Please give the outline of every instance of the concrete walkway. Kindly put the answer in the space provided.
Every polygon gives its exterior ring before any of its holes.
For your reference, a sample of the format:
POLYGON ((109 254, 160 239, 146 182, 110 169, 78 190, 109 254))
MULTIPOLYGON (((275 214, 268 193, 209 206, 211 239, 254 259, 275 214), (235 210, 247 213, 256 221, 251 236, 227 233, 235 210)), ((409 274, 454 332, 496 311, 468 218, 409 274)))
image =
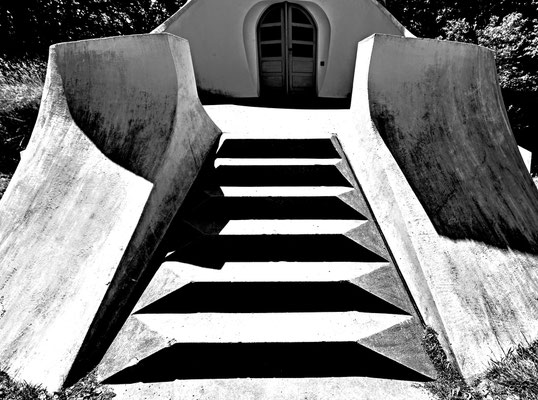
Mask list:
POLYGON ((224 133, 237 134, 241 136, 247 134, 253 138, 258 137, 274 138, 285 137, 301 138, 327 137, 334 133, 342 132, 344 124, 348 121, 350 109, 298 109, 255 107, 236 105, 207 105, 203 107, 211 118, 224 133))

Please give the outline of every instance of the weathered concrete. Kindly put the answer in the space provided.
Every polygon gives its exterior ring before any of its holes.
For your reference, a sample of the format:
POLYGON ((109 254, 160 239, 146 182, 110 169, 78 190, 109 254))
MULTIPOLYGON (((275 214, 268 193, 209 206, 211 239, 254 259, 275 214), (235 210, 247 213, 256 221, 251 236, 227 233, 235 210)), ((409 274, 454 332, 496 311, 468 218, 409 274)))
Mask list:
POLYGON ((0 367, 15 378, 41 384, 52 390, 58 389, 66 380, 72 381, 94 367, 137 300, 137 294, 153 274, 150 263, 167 227, 190 187, 219 132, 198 101, 188 42, 169 34, 120 37, 52 45, 41 107, 32 137, 0 205, 0 367))
POLYGON ((204 400, 224 399, 229 400, 246 400, 257 399, 283 400, 302 399, 331 400, 335 399, 344 400, 435 400, 437 397, 427 391, 416 382, 410 381, 399 381, 357 377, 345 378, 261 379, 228 380, 224 379, 186 380, 162 383, 140 383, 128 385, 113 385, 113 389, 117 400, 163 400, 193 398, 204 400))
POLYGON ((521 158, 507 119, 497 80, 493 54, 485 48, 458 43, 375 35, 359 44, 355 74, 350 127, 340 138, 356 174, 360 177, 364 191, 412 294, 428 324, 438 331, 447 351, 455 358, 465 377, 473 377, 483 372, 491 359, 500 358, 509 347, 538 338, 538 306, 535 300, 538 287, 538 193, 521 158))

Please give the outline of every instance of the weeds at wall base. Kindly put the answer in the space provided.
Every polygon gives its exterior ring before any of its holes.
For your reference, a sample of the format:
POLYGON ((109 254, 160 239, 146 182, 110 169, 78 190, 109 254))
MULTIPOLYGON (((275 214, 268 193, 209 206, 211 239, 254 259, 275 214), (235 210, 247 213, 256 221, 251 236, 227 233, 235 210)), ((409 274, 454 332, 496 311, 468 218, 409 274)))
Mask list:
POLYGON ((51 394, 41 387, 35 385, 31 385, 25 382, 20 383, 13 380, 4 372, 0 372, 0 399, 5 400, 109 400, 116 396, 109 388, 99 385, 97 381, 94 373, 91 373, 83 379, 71 387, 55 393, 51 394))

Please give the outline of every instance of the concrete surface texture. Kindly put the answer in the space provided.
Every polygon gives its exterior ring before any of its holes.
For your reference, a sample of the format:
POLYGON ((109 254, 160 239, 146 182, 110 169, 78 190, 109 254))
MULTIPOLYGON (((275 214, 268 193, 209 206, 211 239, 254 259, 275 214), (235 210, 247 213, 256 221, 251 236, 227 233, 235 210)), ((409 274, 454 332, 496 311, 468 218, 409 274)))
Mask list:
POLYGON ((295 125, 304 120, 319 121, 330 112, 315 110, 277 110, 228 106, 211 108, 213 117, 223 109, 230 123, 220 120, 226 131, 240 121, 247 133, 222 134, 214 160, 210 159, 193 186, 166 236, 168 255, 98 367, 98 378, 111 387, 120 398, 150 399, 191 397, 214 398, 256 398, 260 399, 313 397, 321 399, 376 398, 393 399, 430 397, 417 385, 435 377, 435 372, 421 344, 423 326, 382 238, 338 141, 326 124, 315 124, 291 133, 285 115, 295 116, 295 125), (263 115, 274 130, 270 132, 254 117, 263 115))
POLYGON ((260 379, 253 378, 241 380, 218 379, 204 380, 185 380, 162 383, 140 383, 129 385, 115 385, 113 389, 116 395, 115 399, 120 400, 136 399, 141 400, 163 400, 193 398, 204 400, 224 399, 237 400, 264 399, 279 400, 304 399, 329 400, 333 399, 352 400, 434 400, 438 398, 424 389, 419 387, 416 382, 387 380, 357 377, 346 378, 260 379))
MULTIPOLYGON (((265 9, 280 1, 274 0, 238 0, 233 2, 217 0, 190 0, 179 11, 157 28, 153 32, 168 32, 189 40, 192 52, 198 87, 205 91, 235 97, 257 97, 259 93, 259 70, 257 24, 265 9)), ((383 33, 406 36, 413 36, 380 4, 374 0, 300 0, 293 2, 303 7, 313 17, 318 33, 318 41, 316 49, 316 78, 317 94, 321 97, 336 97, 343 98, 351 94, 357 42, 374 33, 383 33)))
POLYGON ((0 368, 15 378, 42 385, 51 391, 82 376, 95 365, 136 301, 136 293, 152 273, 148 268, 165 231, 195 178, 208 152, 220 133, 207 116, 197 97, 193 69, 187 41, 167 34, 120 37, 59 44, 51 47, 45 87, 38 119, 29 144, 0 205, 0 368))
POLYGON ((509 126, 501 96, 492 52, 484 48, 465 44, 421 39, 407 39, 385 35, 374 35, 359 44, 352 102, 350 127, 340 138, 354 172, 363 178, 361 184, 413 297, 426 321, 438 331, 445 347, 468 379, 485 371, 491 359, 499 359, 510 347, 538 338, 538 306, 535 299, 538 288, 537 256, 538 222, 538 193, 527 171, 509 126))

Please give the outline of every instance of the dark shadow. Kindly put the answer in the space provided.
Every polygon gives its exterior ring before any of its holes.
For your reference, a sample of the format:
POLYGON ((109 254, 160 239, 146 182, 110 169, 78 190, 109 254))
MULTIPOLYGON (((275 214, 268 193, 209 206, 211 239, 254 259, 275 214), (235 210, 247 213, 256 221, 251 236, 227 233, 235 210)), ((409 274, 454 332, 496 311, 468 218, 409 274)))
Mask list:
POLYGON ((273 165, 266 166, 218 166, 215 171, 217 182, 223 186, 340 186, 353 187, 341 173, 335 165, 311 165, 305 166, 295 165, 291 166, 273 165))
MULTIPOLYGON (((106 49, 107 44, 103 41, 103 48, 98 51, 72 43, 67 46, 58 47, 58 69, 62 78, 65 99, 74 122, 105 156, 115 163, 152 183, 173 137, 178 101, 177 71, 168 46, 165 42, 153 42, 151 46, 145 45, 144 52, 138 49, 134 50, 128 46, 129 40, 115 40, 114 48, 106 49), (160 60, 158 65, 153 62, 156 57, 160 60)), ((191 98, 195 97, 197 93, 190 93, 191 98)))
POLYGON ((204 236, 191 242, 167 257, 167 261, 178 261, 196 265, 207 268, 220 269, 227 262, 266 262, 293 261, 314 262, 319 261, 332 262, 387 262, 383 258, 367 249, 344 235, 323 235, 256 235, 204 236))
POLYGON ((128 384, 140 382, 170 382, 175 380, 196 379, 272 378, 344 377, 367 377, 408 381, 427 382, 431 379, 401 364, 353 342, 334 342, 334 343, 241 343, 224 344, 210 343, 175 344, 152 355, 105 380, 103 384, 128 384))
POLYGON ((237 98, 205 92, 199 90, 199 97, 203 105, 212 105, 229 104, 245 106, 271 108, 306 109, 349 109, 351 104, 351 97, 341 99, 327 98, 311 96, 268 96, 248 98, 237 98))
POLYGON ((265 313, 300 312, 342 312, 355 311, 373 313, 409 315, 406 312, 363 289, 347 281, 339 282, 194 282, 187 285, 143 308, 136 314, 187 313, 265 313))
POLYGON ((211 221, 222 220, 226 222, 230 220, 251 219, 349 219, 367 220, 367 218, 337 197, 218 197, 211 197, 194 209, 187 218, 191 220, 204 221, 211 221))
POLYGON ((460 104, 461 113, 467 112, 469 117, 465 120, 469 125, 459 130, 451 129, 443 108, 430 105, 424 112, 423 118, 429 121, 429 131, 419 132, 401 131, 395 116, 398 113, 381 104, 371 104, 371 110, 377 129, 439 235, 455 240, 471 240, 502 249, 511 249, 527 253, 538 255, 538 192, 522 161, 515 142, 505 124, 499 126, 499 121, 505 121, 499 116, 498 121, 480 121, 477 101, 471 98, 460 104))
POLYGON ((330 138, 322 139, 314 139, 243 139, 225 140, 217 153, 217 157, 224 158, 340 158, 339 154, 334 147, 330 138))

